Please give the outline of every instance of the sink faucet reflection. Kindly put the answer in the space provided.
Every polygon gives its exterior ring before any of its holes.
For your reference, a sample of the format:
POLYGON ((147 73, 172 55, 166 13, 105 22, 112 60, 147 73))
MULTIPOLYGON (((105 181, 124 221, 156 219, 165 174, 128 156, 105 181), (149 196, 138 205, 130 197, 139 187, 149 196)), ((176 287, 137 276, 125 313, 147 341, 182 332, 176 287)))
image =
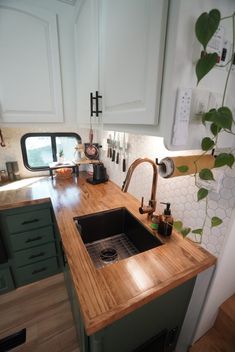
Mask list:
POLYGON ((123 192, 127 192, 133 172, 138 165, 146 162, 151 164, 153 168, 153 177, 152 181, 151 198, 148 205, 144 205, 144 197, 142 197, 141 204, 139 211, 142 215, 143 214, 147 213, 149 218, 153 214, 156 208, 156 198, 157 178, 157 167, 156 163, 152 160, 148 158, 138 158, 131 164, 129 168, 125 179, 122 186, 122 190, 123 192))

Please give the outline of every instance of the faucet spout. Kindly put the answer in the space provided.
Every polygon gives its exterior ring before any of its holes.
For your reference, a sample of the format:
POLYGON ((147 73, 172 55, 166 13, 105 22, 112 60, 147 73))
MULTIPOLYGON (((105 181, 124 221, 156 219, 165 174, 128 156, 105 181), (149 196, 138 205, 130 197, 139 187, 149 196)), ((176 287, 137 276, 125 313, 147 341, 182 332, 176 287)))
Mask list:
POLYGON ((147 213, 149 218, 152 214, 153 214, 156 208, 156 199, 157 179, 157 166, 154 161, 148 158, 138 158, 131 164, 129 168, 125 179, 122 186, 122 190, 123 192, 127 192, 131 179, 133 172, 138 165, 146 162, 151 164, 153 168, 152 188, 151 189, 151 199, 149 200, 149 204, 145 207, 143 197, 142 198, 141 205, 139 209, 139 213, 143 214, 147 213))

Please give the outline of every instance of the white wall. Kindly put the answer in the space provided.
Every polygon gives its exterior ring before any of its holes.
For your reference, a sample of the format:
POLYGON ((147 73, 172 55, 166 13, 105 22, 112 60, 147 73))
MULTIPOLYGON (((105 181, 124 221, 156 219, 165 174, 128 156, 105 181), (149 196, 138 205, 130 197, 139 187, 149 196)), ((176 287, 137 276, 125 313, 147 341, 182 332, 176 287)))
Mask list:
MULTIPOLYGON (((196 88, 196 83, 195 65, 199 55, 202 47, 198 43, 193 30, 196 20, 202 12, 208 12, 214 8, 218 8, 221 12, 222 17, 234 13, 234 0, 172 0, 170 6, 168 27, 164 75, 163 92, 161 105, 160 128, 162 135, 166 136, 165 143, 168 148, 181 149, 171 146, 172 123, 174 119, 176 96, 178 88, 196 88)), ((221 94, 227 74, 227 69, 222 69, 214 68, 199 84, 198 88, 207 89, 221 94)), ((189 125, 189 135, 188 140, 190 141, 191 149, 199 146, 200 142, 206 131, 202 124, 191 122, 189 125)), ((235 74, 232 73, 230 81, 228 99, 235 113, 234 93, 235 81, 235 74)), ((231 19, 222 22, 226 28, 227 38, 232 39, 231 33, 232 27, 231 19)), ((226 135, 226 143, 231 136, 226 135)))

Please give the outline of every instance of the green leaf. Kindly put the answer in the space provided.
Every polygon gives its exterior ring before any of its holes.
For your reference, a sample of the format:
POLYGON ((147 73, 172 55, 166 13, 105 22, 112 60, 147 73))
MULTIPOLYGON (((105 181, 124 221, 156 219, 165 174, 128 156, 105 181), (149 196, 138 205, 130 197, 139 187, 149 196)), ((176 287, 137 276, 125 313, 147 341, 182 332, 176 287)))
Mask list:
POLYGON ((224 106, 224 107, 219 108, 218 110, 214 109, 212 109, 208 112, 202 115, 202 121, 205 125, 205 121, 208 121, 213 123, 221 129, 222 128, 227 129, 231 131, 232 128, 233 118, 231 110, 227 107, 224 106))
POLYGON ((211 227, 215 227, 218 226, 224 222, 219 218, 217 217, 212 217, 211 222, 211 227))
POLYGON ((203 12, 197 20, 197 21, 195 25, 195 30, 196 36, 199 42, 203 45, 205 51, 208 43, 218 28, 220 21, 221 16, 219 10, 215 9, 212 9, 209 13, 203 12))
POLYGON ((225 106, 218 109, 218 116, 215 122, 219 127, 230 130, 231 132, 233 120, 233 116, 231 111, 227 106, 226 108, 225 106))
POLYGON ((210 138, 208 137, 204 137, 206 138, 203 138, 201 143, 201 147, 203 151, 207 151, 213 149, 214 145, 215 145, 214 141, 210 138))
POLYGON ((204 125, 206 121, 213 122, 216 117, 214 117, 218 114, 216 109, 210 109, 209 112, 204 113, 202 116, 202 122, 204 125))
POLYGON ((180 232, 183 236, 184 237, 185 237, 191 232, 191 228, 185 227, 187 228, 183 228, 180 232))
POLYGON ((200 188, 197 193, 197 197, 198 201, 202 200, 203 198, 207 197, 208 193, 208 190, 204 188, 200 188))
POLYGON ((180 221, 175 221, 174 220, 173 227, 176 231, 180 231, 182 229, 183 225, 184 224, 180 221))
POLYGON ((220 131, 221 131, 221 127, 218 126, 214 123, 212 123, 210 127, 210 129, 213 135, 216 136, 217 136, 220 131))
POLYGON ((196 65, 196 72, 198 83, 197 81, 197 85, 203 77, 216 65, 218 57, 217 53, 209 53, 199 59, 196 65))
POLYGON ((184 173, 188 171, 189 167, 187 165, 183 165, 176 168, 182 173, 184 173))
POLYGON ((226 165, 230 167, 231 169, 234 163, 235 159, 233 155, 234 154, 228 153, 222 153, 218 155, 217 156, 215 160, 215 167, 221 167, 226 165))
POLYGON ((193 230, 192 229, 192 233, 201 235, 201 237, 203 233, 203 229, 201 228, 193 230))
POLYGON ((206 168, 202 169, 199 173, 199 177, 203 180, 214 180, 214 177, 212 171, 209 169, 206 168))

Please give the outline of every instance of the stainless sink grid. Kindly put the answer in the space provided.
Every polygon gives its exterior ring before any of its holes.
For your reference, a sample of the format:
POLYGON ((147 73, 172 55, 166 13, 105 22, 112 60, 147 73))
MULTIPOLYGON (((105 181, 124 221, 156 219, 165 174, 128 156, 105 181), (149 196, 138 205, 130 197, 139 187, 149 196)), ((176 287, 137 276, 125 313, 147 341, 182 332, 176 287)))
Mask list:
POLYGON ((104 239, 85 244, 87 250, 96 268, 101 268, 105 266, 106 265, 114 263, 139 253, 139 251, 134 245, 125 233, 121 233, 104 239), (100 256, 102 250, 103 250, 107 248, 114 248, 117 252, 117 257, 112 261, 106 261, 102 260, 100 256))

